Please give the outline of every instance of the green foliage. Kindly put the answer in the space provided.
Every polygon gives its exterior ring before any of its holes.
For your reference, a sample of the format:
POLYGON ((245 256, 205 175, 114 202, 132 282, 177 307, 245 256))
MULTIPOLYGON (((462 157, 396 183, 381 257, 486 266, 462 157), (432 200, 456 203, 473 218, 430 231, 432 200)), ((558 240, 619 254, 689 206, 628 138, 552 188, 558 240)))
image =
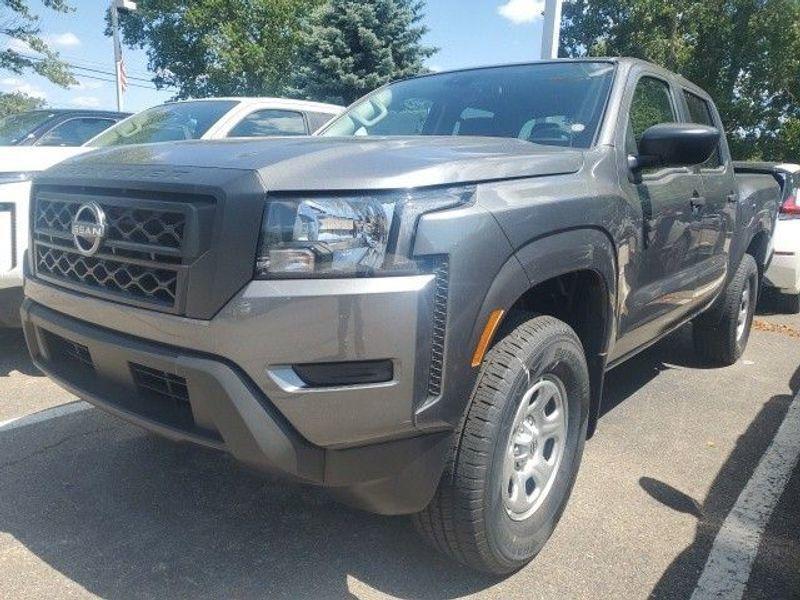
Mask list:
MULTIPOLYGON (((26 71, 31 70, 48 79, 52 82, 63 87, 76 83, 65 64, 59 60, 57 53, 50 49, 40 36, 39 19, 30 9, 26 0, 0 0, 0 40, 6 41, 6 48, 0 51, 0 70, 6 70, 16 74, 22 74, 26 71), (34 54, 21 52, 10 45, 15 40, 27 46, 34 54)), ((72 10, 65 0, 42 0, 42 4, 47 8, 62 13, 72 10)))
POLYGON ((301 64, 295 79, 298 94, 306 97, 334 103, 349 104, 366 93, 390 81, 415 75, 425 71, 424 61, 438 50, 420 44, 427 30, 421 23, 425 2, 417 0, 330 0, 315 11, 303 33, 303 50, 301 64))
POLYGON ((44 100, 20 92, 6 93, 0 92, 0 118, 15 114, 43 108, 45 104, 44 100))
POLYGON ((705 89, 713 96, 722 115, 733 152, 736 157, 800 161, 800 0, 597 0, 575 0, 564 5, 561 54, 568 56, 631 56, 646 59, 682 74, 705 89))
POLYGON ((320 0, 194 0, 188 3, 181 0, 139 0, 137 12, 122 13, 120 21, 124 41, 129 45, 146 48, 149 61, 149 68, 157 74, 154 81, 158 87, 173 86, 178 89, 177 98, 237 95, 280 95, 288 83, 297 54, 303 18, 319 4, 320 0))

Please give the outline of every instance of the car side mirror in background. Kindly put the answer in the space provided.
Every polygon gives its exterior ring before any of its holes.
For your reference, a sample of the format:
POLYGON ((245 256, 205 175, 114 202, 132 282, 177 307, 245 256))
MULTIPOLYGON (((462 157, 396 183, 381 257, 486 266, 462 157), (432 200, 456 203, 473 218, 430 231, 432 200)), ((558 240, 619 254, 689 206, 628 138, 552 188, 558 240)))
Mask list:
POLYGON ((717 128, 696 124, 674 123, 656 125, 649 128, 643 133, 638 145, 639 149, 639 155, 629 157, 629 164, 633 171, 651 167, 687 166, 704 163, 716 149, 720 141, 721 133, 717 128))

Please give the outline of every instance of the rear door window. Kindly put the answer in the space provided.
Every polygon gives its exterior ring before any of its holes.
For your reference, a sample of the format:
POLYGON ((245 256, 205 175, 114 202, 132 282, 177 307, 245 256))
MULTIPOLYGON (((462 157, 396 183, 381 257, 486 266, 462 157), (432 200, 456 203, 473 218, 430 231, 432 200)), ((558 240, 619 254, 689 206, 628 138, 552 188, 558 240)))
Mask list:
POLYGON ((229 132, 228 137, 262 137, 307 135, 308 133, 304 117, 301 113, 293 111, 270 109, 263 109, 251 113, 245 117, 229 132))
POLYGON ((73 147, 80 146, 115 124, 116 121, 112 119, 103 119, 91 117, 83 117, 79 118, 72 118, 56 126, 43 136, 36 145, 41 146, 54 146, 73 147))
MULTIPOLYGON (((687 104, 690 119, 692 123, 705 125, 717 128, 711 108, 708 102, 702 98, 684 89, 684 97, 687 104)), ((714 154, 701 166, 704 168, 714 168, 721 165, 720 149, 718 147, 714 154)))

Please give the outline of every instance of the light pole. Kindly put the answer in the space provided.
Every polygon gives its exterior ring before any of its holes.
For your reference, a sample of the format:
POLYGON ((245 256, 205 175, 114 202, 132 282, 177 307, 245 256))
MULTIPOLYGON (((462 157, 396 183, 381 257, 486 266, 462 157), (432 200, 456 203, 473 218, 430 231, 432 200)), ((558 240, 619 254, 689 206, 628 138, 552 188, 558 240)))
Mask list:
POLYGON ((119 112, 123 112, 124 76, 124 68, 121 43, 119 31, 119 16, 118 11, 122 10, 131 11, 135 11, 137 7, 136 3, 130 0, 112 0, 110 6, 114 51, 117 109, 119 112))
POLYGON ((561 18, 563 0, 545 0, 545 7, 543 29, 541 59, 553 59, 558 58, 558 51, 560 38, 561 18))

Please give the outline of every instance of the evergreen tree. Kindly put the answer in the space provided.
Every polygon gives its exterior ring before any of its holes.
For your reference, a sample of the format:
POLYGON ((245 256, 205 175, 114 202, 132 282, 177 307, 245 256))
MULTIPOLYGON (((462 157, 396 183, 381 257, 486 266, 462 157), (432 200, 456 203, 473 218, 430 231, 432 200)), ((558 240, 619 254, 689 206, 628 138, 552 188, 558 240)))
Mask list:
POLYGON ((438 50, 421 44, 427 28, 421 24, 425 2, 420 0, 329 0, 313 12, 303 33, 300 66, 296 73, 294 95, 321 101, 343 104, 349 104, 366 93, 390 81, 416 75, 425 71, 423 61, 438 50))

